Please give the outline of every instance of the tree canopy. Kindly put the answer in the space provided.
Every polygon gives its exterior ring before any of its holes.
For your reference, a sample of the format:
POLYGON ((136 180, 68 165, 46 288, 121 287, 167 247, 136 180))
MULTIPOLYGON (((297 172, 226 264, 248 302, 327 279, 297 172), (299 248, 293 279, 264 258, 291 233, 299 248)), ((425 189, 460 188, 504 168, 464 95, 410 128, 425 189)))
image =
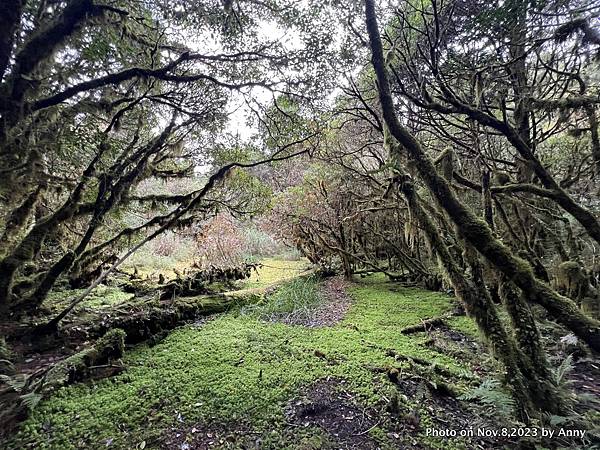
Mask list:
POLYGON ((174 277, 159 275, 160 300, 206 289, 208 285, 248 278, 261 259, 287 249, 307 259, 322 277, 340 274, 349 280, 379 272, 393 282, 454 295, 501 369, 498 374, 515 403, 515 419, 526 424, 573 413, 573 401, 556 382, 551 349, 569 335, 594 356, 600 349, 600 140, 599 128, 600 86, 600 6, 589 0, 516 1, 432 0, 389 2, 258 0, 129 1, 123 0, 0 0, 0 330, 10 341, 15 324, 24 323, 32 336, 60 335, 64 318, 75 315, 93 291, 118 276, 138 277, 139 258, 132 273, 120 270, 139 254, 179 238, 193 249, 173 265, 174 277), (68 292, 69 301, 54 310, 48 300, 59 292, 68 292))

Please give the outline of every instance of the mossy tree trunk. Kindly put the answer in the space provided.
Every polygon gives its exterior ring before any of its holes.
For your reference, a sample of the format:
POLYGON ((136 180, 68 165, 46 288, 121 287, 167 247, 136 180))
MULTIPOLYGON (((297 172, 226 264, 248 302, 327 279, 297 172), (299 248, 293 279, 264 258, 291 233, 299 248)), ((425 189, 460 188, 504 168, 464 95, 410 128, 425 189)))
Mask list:
MULTIPOLYGON (((93 375, 95 370, 100 368, 115 360, 121 358, 124 352, 124 341, 126 334, 122 329, 112 329, 107 332, 91 347, 73 355, 63 360, 46 370, 36 372, 28 378, 22 388, 11 387, 0 392, 0 436, 9 431, 17 423, 26 419, 31 409, 31 404, 25 401, 26 397, 37 396, 38 401, 48 396, 53 392, 62 387, 88 378, 93 375)), ((123 369, 120 365, 116 367, 119 371, 123 369)), ((109 371, 110 375, 115 371, 109 371)))
POLYGON ((506 382, 519 406, 519 412, 522 419, 526 420, 539 405, 535 403, 536 398, 532 398, 526 378, 521 370, 520 355, 512 339, 504 327, 499 317, 495 306, 483 283, 468 279, 459 265, 450 253, 437 227, 421 206, 420 201, 409 178, 404 178, 401 185, 402 192, 409 206, 411 212, 418 221, 431 247, 435 250, 440 264, 455 290, 457 297, 463 302, 466 312, 475 322, 482 336, 496 358, 500 360, 506 369, 506 382))
POLYGON ((150 158, 162 149, 176 124, 172 121, 157 138, 147 145, 139 160, 131 169, 115 180, 106 174, 102 175, 94 207, 94 212, 86 231, 73 251, 68 251, 54 264, 50 268, 29 297, 23 300, 19 307, 27 309, 35 309, 43 302, 60 276, 71 268, 74 262, 86 249, 106 215, 118 206, 124 193, 141 177, 149 162, 150 158))
POLYGON ((96 165, 100 159, 103 152, 103 146, 101 145, 96 157, 92 160, 84 172, 81 179, 69 197, 57 211, 38 221, 13 250, 0 261, 0 294, 0 311, 7 311, 14 300, 12 293, 12 289, 16 273, 23 265, 33 260, 46 237, 62 223, 71 218, 76 211, 78 204, 89 181, 94 174, 96 165))
POLYGON ((503 276, 499 284, 499 295, 509 315, 515 337, 524 356, 521 362, 521 370, 528 378, 531 392, 536 398, 537 403, 544 405, 544 409, 559 414, 564 413, 564 406, 556 387, 551 381, 551 374, 538 329, 530 306, 524 297, 523 293, 511 282, 503 276))
MULTIPOLYGON (((519 412, 522 419, 527 420, 537 410, 558 413, 562 411, 557 393, 551 389, 547 367, 531 311, 520 304, 512 310, 530 314, 522 320, 531 326, 528 331, 534 330, 538 339, 529 344, 531 348, 525 353, 521 351, 502 323, 484 280, 483 267, 475 250, 462 239, 456 239, 463 250, 462 258, 470 269, 470 278, 450 251, 438 227, 434 223, 415 190, 411 179, 402 166, 401 161, 402 148, 389 134, 389 129, 384 126, 384 142, 388 151, 395 180, 400 184, 402 193, 409 207, 410 213, 426 236, 430 246, 435 252, 440 265, 454 288, 457 296, 462 302, 469 317, 473 318, 482 336, 494 355, 506 368, 506 384, 510 389, 519 406, 519 412), (528 353, 535 354, 538 361, 544 361, 544 365, 538 372, 533 369, 528 353)), ((517 337, 524 337, 524 333, 519 332, 517 337)))
POLYGON ((32 212, 37 204, 42 189, 41 185, 24 198, 26 199, 12 211, 4 225, 4 229, 1 237, 0 238, 0 258, 4 258, 6 256, 7 250, 11 248, 14 241, 18 239, 19 235, 23 234, 27 224, 30 221, 32 212))
POLYGON ((600 352, 600 322, 589 317, 582 313, 573 301, 560 295, 549 286, 536 278, 530 266, 524 261, 514 255, 504 244, 494 237, 491 229, 457 198, 447 181, 437 172, 431 159, 415 138, 399 121, 396 114, 389 84, 381 40, 379 33, 373 0, 366 0, 366 12, 367 26, 372 54, 372 60, 378 83, 379 98, 385 122, 392 136, 403 146, 416 170, 438 203, 446 212, 468 242, 489 261, 492 266, 501 272, 521 289, 530 294, 529 298, 545 307, 554 319, 571 330, 595 350, 600 352))

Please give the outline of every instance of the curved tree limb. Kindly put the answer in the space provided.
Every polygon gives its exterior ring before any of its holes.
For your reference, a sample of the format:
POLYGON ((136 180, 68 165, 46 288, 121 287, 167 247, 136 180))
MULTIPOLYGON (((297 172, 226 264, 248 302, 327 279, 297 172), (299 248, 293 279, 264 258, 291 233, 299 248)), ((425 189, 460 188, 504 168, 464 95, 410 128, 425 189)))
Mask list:
MULTIPOLYGON (((589 317, 581 312, 573 301, 560 295, 549 286, 535 277, 530 266, 523 260, 515 256, 503 243, 496 239, 487 224, 474 215, 472 211, 459 201, 448 182, 436 170, 431 158, 426 154, 419 141, 398 121, 391 93, 374 6, 373 0, 365 0, 367 25, 372 55, 372 62, 377 77, 380 102, 384 119, 393 137, 403 145, 420 176, 440 205, 445 210, 467 241, 495 267, 524 291, 528 293, 531 299, 545 307, 555 320, 564 325, 585 341, 596 351, 600 351, 600 322, 589 317)), ((524 143, 511 127, 508 134, 517 142, 524 143)), ((598 226, 597 238, 600 243, 600 226, 598 226)), ((506 130, 506 126, 501 121, 500 128, 506 130)), ((556 183, 550 179, 553 188, 556 183)), ((543 168, 542 174, 547 173, 543 168)))

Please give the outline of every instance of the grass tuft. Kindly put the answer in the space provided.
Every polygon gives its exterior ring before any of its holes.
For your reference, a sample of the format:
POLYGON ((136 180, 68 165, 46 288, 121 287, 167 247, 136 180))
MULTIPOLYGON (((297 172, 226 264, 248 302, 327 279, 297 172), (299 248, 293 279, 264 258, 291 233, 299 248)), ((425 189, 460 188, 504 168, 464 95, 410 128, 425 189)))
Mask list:
POLYGON ((319 287, 317 279, 313 276, 309 277, 297 278, 287 283, 275 291, 273 294, 266 296, 262 302, 242 308, 241 313, 269 321, 283 321, 289 323, 301 323, 309 321, 313 316, 316 307, 322 303, 323 299, 319 287))

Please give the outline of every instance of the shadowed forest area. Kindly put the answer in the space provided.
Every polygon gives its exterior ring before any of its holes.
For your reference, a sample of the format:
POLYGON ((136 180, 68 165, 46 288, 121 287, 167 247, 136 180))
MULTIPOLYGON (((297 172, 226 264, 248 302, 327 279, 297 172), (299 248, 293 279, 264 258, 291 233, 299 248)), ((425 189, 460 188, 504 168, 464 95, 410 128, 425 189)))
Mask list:
POLYGON ((0 0, 0 449, 592 449, 600 447, 600 7, 594 0, 397 0, 0 0))

